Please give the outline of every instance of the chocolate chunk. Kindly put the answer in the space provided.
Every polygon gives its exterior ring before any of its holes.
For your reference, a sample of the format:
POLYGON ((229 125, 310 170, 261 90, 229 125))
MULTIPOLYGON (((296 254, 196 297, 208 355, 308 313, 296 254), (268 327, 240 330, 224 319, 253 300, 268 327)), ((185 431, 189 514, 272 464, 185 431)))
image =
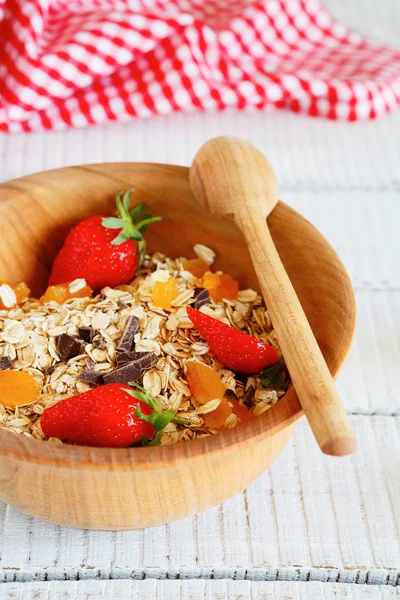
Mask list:
POLYGON ((253 405, 252 401, 254 397, 255 389, 253 385, 250 385, 245 392, 245 393, 242 399, 243 403, 246 407, 251 408, 253 405))
POLYGON ((99 340, 93 340, 93 342, 92 343, 95 348, 101 349, 105 349, 107 346, 106 342, 102 339, 97 339, 99 340))
POLYGON ((118 344, 117 350, 124 351, 131 351, 134 343, 134 335, 138 332, 139 326, 139 321, 138 317, 131 315, 128 319, 127 323, 118 344))
POLYGON ((66 361, 80 354, 84 345, 83 341, 66 333, 64 333, 55 337, 56 341, 56 348, 61 360, 66 361))
POLYGON ((131 354, 139 355, 137 359, 120 366, 104 376, 104 383, 129 383, 129 381, 139 381, 143 371, 153 366, 157 361, 157 356, 152 352, 140 352, 131 354))
POLYGON ((134 362, 145 359, 149 355, 155 356, 153 352, 138 352, 132 351, 126 352, 116 351, 116 361, 118 366, 125 364, 129 362, 134 362))
POLYGON ((235 375, 235 379, 240 382, 246 385, 248 377, 248 375, 240 373, 236 373, 235 375))
POLYGON ((13 364, 11 359, 7 356, 0 358, 0 371, 3 370, 8 370, 12 368, 13 364))
POLYGON ((83 370, 79 376, 79 380, 96 385, 103 385, 104 383, 104 378, 101 372, 96 371, 92 368, 87 368, 89 369, 83 370))
POLYGON ((114 370, 104 376, 104 384, 117 383, 122 383, 126 384, 132 381, 138 381, 142 374, 142 370, 133 362, 125 364, 125 365, 114 370))
POLYGON ((238 400, 238 398, 236 394, 233 390, 229 389, 226 389, 224 394, 225 398, 229 399, 238 400))
POLYGON ((54 371, 55 370, 55 366, 53 365, 48 366, 50 367, 45 368, 43 372, 47 376, 51 375, 54 371))
POLYGON ((151 367, 155 365, 156 364, 158 359, 154 352, 141 352, 142 356, 137 359, 134 363, 135 365, 139 365, 139 367, 142 371, 151 367))
POLYGON ((191 306, 198 310, 204 305, 210 302, 210 300, 209 291, 205 288, 195 288, 194 293, 194 301, 189 305, 191 306))
POLYGON ((92 342, 94 338, 97 334, 97 330, 91 327, 87 326, 83 326, 78 329, 79 335, 85 342, 90 343, 92 342))

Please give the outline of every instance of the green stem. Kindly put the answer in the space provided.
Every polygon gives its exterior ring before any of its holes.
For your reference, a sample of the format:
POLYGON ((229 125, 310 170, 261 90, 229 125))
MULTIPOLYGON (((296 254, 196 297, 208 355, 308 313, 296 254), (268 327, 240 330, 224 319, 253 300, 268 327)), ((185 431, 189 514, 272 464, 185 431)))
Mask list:
POLYGON ((136 229, 137 230, 141 231, 143 228, 147 227, 151 224, 153 223, 162 221, 164 219, 161 217, 150 217, 152 218, 145 219, 137 224, 136 229))
POLYGON ((175 418, 171 420, 173 423, 180 424, 188 426, 190 425, 190 421, 189 421, 185 419, 177 418, 175 418))

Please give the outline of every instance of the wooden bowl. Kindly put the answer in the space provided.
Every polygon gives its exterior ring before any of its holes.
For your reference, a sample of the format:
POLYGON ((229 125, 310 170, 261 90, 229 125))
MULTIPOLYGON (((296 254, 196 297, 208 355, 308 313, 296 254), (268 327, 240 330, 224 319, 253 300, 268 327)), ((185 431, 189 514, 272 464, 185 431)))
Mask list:
MULTIPOLYGON (((151 448, 106 449, 50 444, 18 436, 0 428, 0 498, 27 513, 55 523, 90 529, 121 530, 147 527, 182 518, 217 504, 246 487, 275 460, 293 433, 295 423, 302 413, 293 387, 274 407, 251 422, 217 435, 171 446, 151 448)), ((66 168, 37 174, 0 185, 0 278, 12 282, 26 281, 35 294, 40 294, 45 287, 50 266, 68 231, 75 222, 91 214, 106 214, 114 211, 114 196, 117 190, 135 188, 135 201, 145 201, 153 213, 163 215, 166 221, 152 226, 147 235, 149 251, 159 250, 171 256, 193 256, 193 245, 200 242, 213 248, 217 253, 216 268, 222 268, 240 281, 241 287, 259 288, 242 236, 233 223, 217 220, 206 213, 194 199, 189 188, 187 168, 153 164, 117 163, 66 168)), ((336 253, 320 233, 307 221, 284 203, 279 203, 269 218, 270 229, 281 258, 292 281, 332 373, 336 375, 344 361, 350 346, 355 326, 355 299, 349 278, 336 253)))

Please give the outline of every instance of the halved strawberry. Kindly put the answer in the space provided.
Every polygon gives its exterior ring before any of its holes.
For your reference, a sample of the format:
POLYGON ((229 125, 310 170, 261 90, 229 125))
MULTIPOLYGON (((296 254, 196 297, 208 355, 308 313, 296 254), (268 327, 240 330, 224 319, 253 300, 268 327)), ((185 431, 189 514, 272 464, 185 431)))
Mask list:
POLYGON ((208 343, 212 352, 217 358, 221 362, 228 368, 240 373, 251 374, 257 374, 267 367, 277 362, 280 357, 276 349, 253 337, 240 330, 226 324, 189 306, 187 306, 187 313, 190 319, 208 343))

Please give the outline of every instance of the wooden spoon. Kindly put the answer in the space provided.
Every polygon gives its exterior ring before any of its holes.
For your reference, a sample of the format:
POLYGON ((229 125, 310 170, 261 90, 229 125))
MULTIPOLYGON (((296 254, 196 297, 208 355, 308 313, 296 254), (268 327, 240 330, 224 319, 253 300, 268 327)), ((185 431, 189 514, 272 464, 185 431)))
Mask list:
POLYGON ((299 399, 321 450, 327 454, 341 456, 354 452, 357 445, 349 420, 338 394, 333 380, 295 291, 280 259, 270 234, 266 219, 278 201, 279 190, 275 173, 263 154, 249 143, 233 137, 220 137, 208 141, 197 153, 190 170, 190 183, 194 194, 200 203, 217 216, 231 218, 241 230, 245 238, 269 313, 288 369, 299 399))

